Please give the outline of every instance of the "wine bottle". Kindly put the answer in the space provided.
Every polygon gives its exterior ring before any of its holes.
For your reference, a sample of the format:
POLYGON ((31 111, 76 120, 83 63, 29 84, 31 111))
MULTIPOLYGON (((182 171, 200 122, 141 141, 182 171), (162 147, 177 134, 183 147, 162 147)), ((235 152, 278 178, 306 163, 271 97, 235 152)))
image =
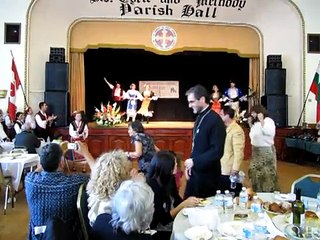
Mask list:
POLYGON ((296 200, 292 202, 292 216, 293 224, 298 226, 302 228, 304 228, 305 222, 305 208, 304 204, 301 200, 301 189, 297 188, 296 190, 295 188, 296 200))

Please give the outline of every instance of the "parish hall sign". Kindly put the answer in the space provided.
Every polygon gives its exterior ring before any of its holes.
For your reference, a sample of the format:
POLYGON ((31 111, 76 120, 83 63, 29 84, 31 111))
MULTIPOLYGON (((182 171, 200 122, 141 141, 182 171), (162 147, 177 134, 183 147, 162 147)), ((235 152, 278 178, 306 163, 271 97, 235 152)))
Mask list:
POLYGON ((242 11, 246 6, 246 0, 195 0, 193 1, 181 0, 117 0, 89 0, 90 4, 114 4, 118 5, 119 13, 120 17, 129 16, 145 16, 149 17, 162 16, 173 16, 177 15, 183 18, 195 17, 198 18, 216 18, 219 14, 219 10, 223 8, 227 10, 242 11))

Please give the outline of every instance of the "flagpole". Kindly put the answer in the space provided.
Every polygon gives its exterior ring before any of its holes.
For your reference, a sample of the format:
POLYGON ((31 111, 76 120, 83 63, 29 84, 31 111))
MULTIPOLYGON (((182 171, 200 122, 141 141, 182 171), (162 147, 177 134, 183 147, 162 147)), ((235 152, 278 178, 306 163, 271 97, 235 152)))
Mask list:
POLYGON ((297 124, 296 127, 299 127, 302 117, 303 113, 305 109, 306 103, 311 89, 309 87, 309 90, 306 97, 304 101, 302 110, 297 124))
MULTIPOLYGON (((26 105, 29 106, 27 101, 24 89, 22 85, 23 84, 20 84, 21 88, 24 98, 26 105)), ((11 49, 10 51, 12 58, 13 60, 14 58, 13 53, 11 49)))

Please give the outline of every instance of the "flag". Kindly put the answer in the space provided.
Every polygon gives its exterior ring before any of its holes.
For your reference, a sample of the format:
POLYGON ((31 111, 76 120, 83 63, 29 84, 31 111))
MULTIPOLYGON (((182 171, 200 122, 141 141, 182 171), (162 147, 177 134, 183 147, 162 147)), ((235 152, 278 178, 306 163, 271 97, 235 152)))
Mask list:
POLYGON ((15 119, 16 109, 16 92, 21 84, 21 83, 16 66, 14 59, 13 57, 12 60, 12 64, 11 69, 13 73, 13 76, 10 87, 9 106, 8 104, 9 116, 12 121, 16 120, 15 119))

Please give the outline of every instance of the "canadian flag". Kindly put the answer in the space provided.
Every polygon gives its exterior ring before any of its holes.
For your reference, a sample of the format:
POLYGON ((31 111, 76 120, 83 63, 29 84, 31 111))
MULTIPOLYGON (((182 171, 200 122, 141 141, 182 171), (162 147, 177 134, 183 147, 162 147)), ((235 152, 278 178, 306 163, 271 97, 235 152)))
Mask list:
POLYGON ((19 76, 14 59, 13 57, 12 60, 12 64, 11 69, 13 73, 13 76, 10 87, 10 92, 8 110, 9 116, 12 121, 16 120, 15 119, 16 109, 16 92, 21 84, 21 82, 19 76))

